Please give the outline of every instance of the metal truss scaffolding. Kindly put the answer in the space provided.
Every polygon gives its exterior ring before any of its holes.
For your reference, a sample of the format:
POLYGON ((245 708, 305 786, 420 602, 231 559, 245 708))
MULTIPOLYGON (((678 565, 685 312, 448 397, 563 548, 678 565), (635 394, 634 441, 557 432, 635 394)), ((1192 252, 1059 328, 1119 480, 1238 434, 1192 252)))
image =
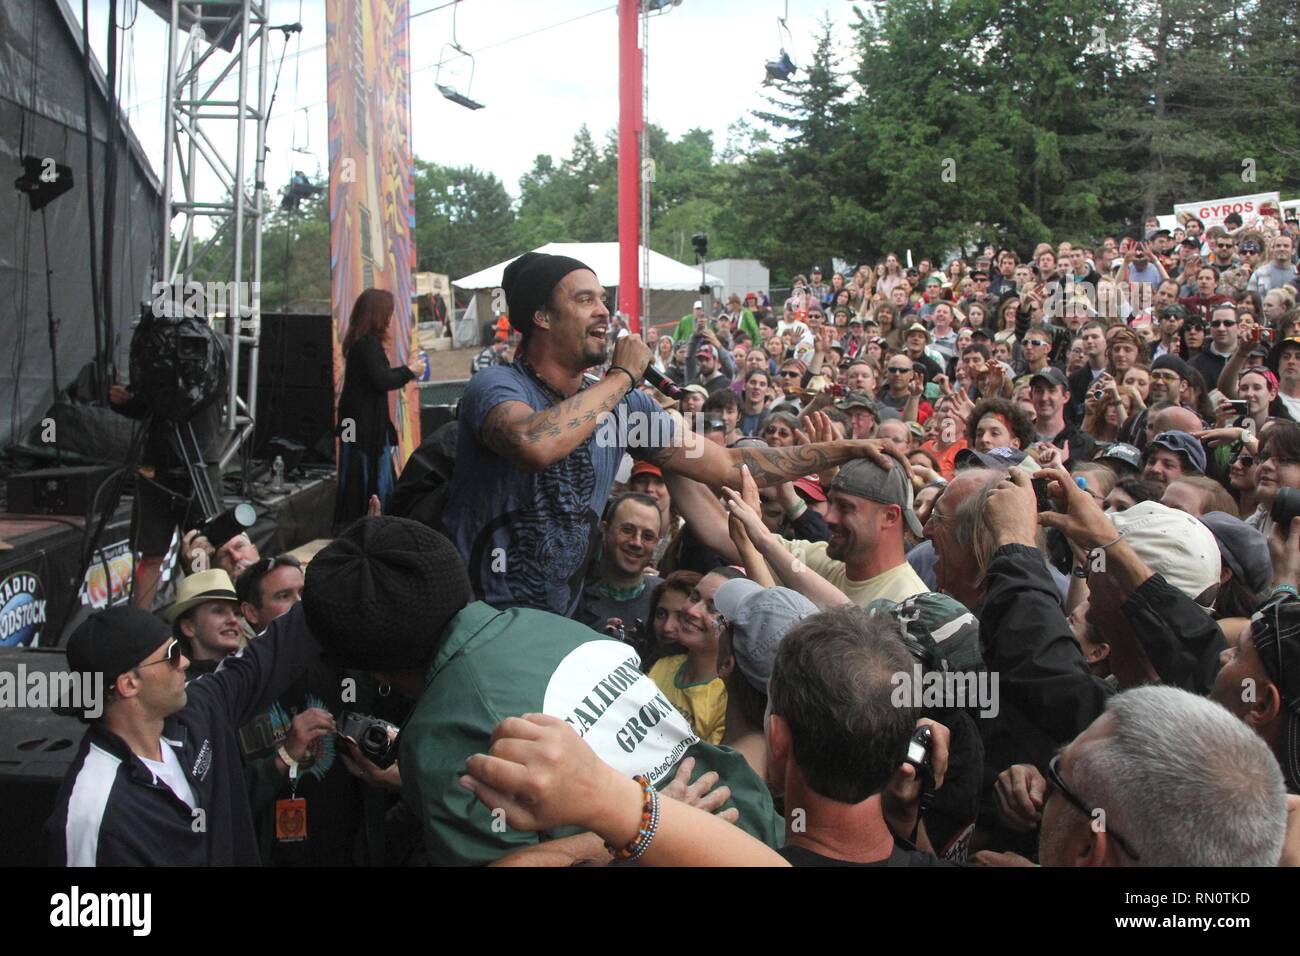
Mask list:
POLYGON ((170 0, 167 61, 164 145, 166 158, 163 176, 164 228, 161 281, 185 289, 202 274, 205 290, 218 290, 221 294, 204 296, 210 322, 228 335, 230 372, 225 417, 227 439, 219 461, 223 468, 252 437, 256 412, 265 162, 268 101, 269 0, 170 0), (237 91, 231 99, 232 73, 237 91))

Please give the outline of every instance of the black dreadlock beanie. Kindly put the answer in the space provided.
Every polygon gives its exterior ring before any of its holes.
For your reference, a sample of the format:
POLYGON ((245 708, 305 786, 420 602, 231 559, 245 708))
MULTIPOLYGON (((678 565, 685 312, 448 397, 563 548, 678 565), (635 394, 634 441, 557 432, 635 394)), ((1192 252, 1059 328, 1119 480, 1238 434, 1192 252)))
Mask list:
POLYGON ((570 257, 528 252, 511 262, 504 271, 502 285, 506 297, 509 322, 519 333, 528 334, 531 330, 534 313, 545 306, 555 286, 571 272, 582 269, 595 272, 588 265, 570 257))
POLYGON ((451 541, 420 523, 399 517, 363 517, 311 560, 305 578, 303 605, 308 625, 328 657, 349 668, 370 671, 424 670, 434 655, 448 623, 473 599, 464 561, 451 541))

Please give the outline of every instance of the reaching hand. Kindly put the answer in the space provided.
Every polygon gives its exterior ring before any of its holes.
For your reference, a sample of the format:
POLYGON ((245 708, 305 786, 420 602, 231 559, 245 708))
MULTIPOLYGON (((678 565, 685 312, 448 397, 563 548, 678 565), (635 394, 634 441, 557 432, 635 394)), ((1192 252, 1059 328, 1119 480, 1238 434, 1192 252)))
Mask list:
POLYGON ((771 533, 762 522, 761 509, 750 505, 735 489, 723 488, 730 517, 729 531, 734 542, 742 531, 750 540, 756 546, 771 533))
POLYGON ((710 771, 700 776, 694 783, 690 783, 690 777, 695 765, 695 757, 686 757, 679 764, 673 779, 661 792, 661 796, 669 797, 707 812, 733 823, 738 822, 740 814, 738 808, 720 809, 732 797, 728 785, 718 786, 720 775, 715 771, 710 771))
POLYGON ((1119 536, 1115 527, 1098 502, 1086 491, 1080 488, 1066 470, 1060 467, 1038 471, 1035 477, 1048 479, 1048 489, 1058 509, 1038 514, 1038 522, 1041 526, 1058 528, 1072 543, 1089 552, 1113 541, 1119 536))
POLYGON ((284 744, 286 752, 297 762, 303 763, 308 754, 316 749, 316 742, 322 737, 335 731, 334 719, 328 711, 320 708, 309 708, 300 713, 291 721, 289 732, 284 744))
POLYGON ((989 495, 982 516, 984 522, 994 536, 999 547, 1010 544, 1017 544, 1032 548, 1037 546, 1037 500, 1028 474, 1021 468, 1012 468, 989 495))
POLYGON ((801 418, 802 428, 795 433, 802 437, 801 443, 806 444, 827 442, 835 440, 834 423, 825 412, 814 411, 805 413, 801 418))
POLYGON ((492 732, 489 754, 475 754, 466 761, 467 772, 458 782, 490 809, 504 809, 508 825, 515 830, 540 831, 573 824, 598 831, 597 825, 608 818, 611 803, 617 803, 631 781, 604 763, 565 721, 542 713, 503 719, 492 732))
POLYGON ((1203 430, 1192 433, 1194 437, 1200 439, 1203 443, 1212 448, 1241 441, 1245 432, 1244 428, 1230 426, 1203 430))
MULTIPOLYGON (((908 838, 914 829, 921 808, 920 803, 924 782, 914 765, 905 762, 899 765, 891 776, 882 794, 882 811, 892 831, 897 835, 908 838)), ((950 732, 947 727, 927 718, 920 718, 915 727, 929 726, 931 730, 931 742, 929 758, 929 768, 936 792, 942 787, 948 767, 950 744, 950 732)))
POLYGON ((1046 794, 1046 780, 1033 764, 1016 764, 1000 773, 996 780, 994 792, 999 816, 1008 827, 1019 832, 1029 832, 1037 829, 1041 822, 1041 816, 1046 794))
POLYGON ((377 787, 395 791, 401 791, 401 781, 399 765, 395 762, 386 769, 381 769, 364 755, 356 742, 349 738, 345 740, 346 750, 339 754, 346 769, 357 778, 377 787))
POLYGON ((1275 524, 1269 536, 1268 544, 1274 570, 1274 586, 1287 585, 1300 588, 1300 518, 1295 518, 1288 529, 1279 524, 1275 524))

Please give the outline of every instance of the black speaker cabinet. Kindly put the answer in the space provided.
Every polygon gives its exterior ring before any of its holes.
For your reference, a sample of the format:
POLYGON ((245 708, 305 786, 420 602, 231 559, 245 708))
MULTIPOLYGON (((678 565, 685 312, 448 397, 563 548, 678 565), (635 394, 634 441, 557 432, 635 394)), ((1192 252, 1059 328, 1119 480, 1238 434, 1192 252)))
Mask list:
MULTIPOLYGON (((0 708, 0 835, 0 866, 31 866, 44 865, 43 830, 59 788, 78 751, 86 726, 75 718, 60 716, 47 707, 7 706, 0 708)), ((0 678, 6 694, 30 688, 50 673, 67 671, 66 657, 61 649, 23 648, 0 648, 0 678)))

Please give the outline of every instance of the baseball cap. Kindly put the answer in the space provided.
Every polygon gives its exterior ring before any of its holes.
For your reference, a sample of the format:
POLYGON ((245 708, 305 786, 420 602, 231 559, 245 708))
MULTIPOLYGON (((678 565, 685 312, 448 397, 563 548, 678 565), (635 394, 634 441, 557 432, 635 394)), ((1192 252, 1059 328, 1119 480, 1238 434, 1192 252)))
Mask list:
MULTIPOLYGON (((847 324, 850 326, 856 325, 863 326, 864 324, 863 319, 855 315, 850 314, 849 320, 847 324)), ((842 310, 837 309, 837 313, 842 310)))
POLYGON ((842 411, 848 411, 854 408, 863 408, 872 412, 879 419, 879 407, 876 401, 865 390, 850 390, 843 399, 836 403, 836 407, 842 411))
POLYGON ((989 278, 989 274, 987 270, 981 269, 973 269, 968 274, 971 279, 985 279, 989 278))
POLYGON ((810 269, 810 274, 820 274, 822 270, 819 265, 813 265, 810 269))
POLYGON ((1261 252, 1261 248, 1258 242, 1251 240, 1244 240, 1240 246, 1240 251, 1243 253, 1257 253, 1261 252))
POLYGON ((743 300, 747 302, 751 300, 757 301, 758 297, 755 292, 747 292, 743 300))
POLYGON ((935 273, 931 273, 927 275, 925 282, 926 285, 942 285, 943 280, 941 276, 935 273))
POLYGON ((702 300, 695 300, 693 304, 693 309, 700 309, 704 308, 702 300))
POLYGON ((882 503, 900 506, 909 529, 919 538, 922 534, 922 525, 913 510, 913 489, 904 469, 896 465, 886 470, 881 468, 869 459, 856 459, 842 466, 833 483, 831 490, 882 503))
POLYGON ((957 452, 954 463, 957 470, 969 467, 981 467, 997 470, 1008 470, 1019 465, 1027 459, 1026 452, 1006 446, 990 448, 987 452, 980 452, 971 447, 964 448, 957 452))
POLYGON ((731 623, 732 647, 738 669, 753 687, 766 693, 779 643, 790 628, 805 617, 818 613, 818 608, 809 599, 795 591, 782 587, 765 587, 745 578, 736 578, 723 583, 715 593, 714 604, 720 614, 731 623))
POLYGON ((1186 319, 1189 314, 1187 308, 1178 303, 1172 303, 1165 306, 1161 311, 1162 317, 1174 317, 1186 319))
POLYGON ((702 355, 706 355, 713 358, 718 357, 712 345, 706 342, 700 344, 695 353, 697 357, 702 355))
POLYGON ((1238 518, 1227 513, 1215 511, 1201 515, 1200 519, 1214 534, 1223 563, 1227 565, 1236 579, 1242 581, 1251 592, 1258 593, 1265 590, 1272 580, 1273 570, 1267 539, 1261 532, 1238 518))
POLYGON ((1115 528, 1138 555, 1153 571, 1162 575, 1169 584, 1196 601, 1209 587, 1220 584, 1221 561, 1218 544, 1209 528, 1195 517, 1155 501, 1145 501, 1110 516, 1115 528))
POLYGON ((795 491, 804 497, 817 502, 827 501, 827 495, 819 480, 816 476, 805 476, 795 480, 792 484, 795 491))
POLYGON ((1161 447, 1172 452, 1183 455, 1188 463, 1199 474, 1204 474, 1206 466, 1206 455, 1204 449, 1199 440, 1187 432, 1176 430, 1171 430, 1156 435, 1148 445, 1147 451, 1149 455, 1154 447, 1161 447))
POLYGON ((1277 751, 1288 786, 1293 792, 1300 789, 1300 602, 1289 596, 1268 603, 1252 618, 1251 635, 1258 656, 1265 670, 1278 687, 1282 700, 1283 746, 1277 751))
POLYGON ((1110 445, 1097 457, 1096 461, 1102 461, 1109 458, 1118 461, 1135 469, 1140 469, 1142 465, 1142 452, 1134 445, 1127 443, 1117 442, 1110 445))
POLYGON ((640 475, 647 474, 662 478, 663 474, 661 469, 658 465, 648 461, 636 461, 633 465, 630 472, 628 480, 629 482, 640 475))
MULTIPOLYGON (((171 628, 157 616, 135 606, 123 605, 90 614, 73 632, 66 643, 66 654, 69 668, 74 672, 103 674, 104 687, 110 687, 121 674, 137 666, 172 638, 171 628)), ((69 711, 68 715, 82 716, 80 712, 69 711)))
MULTIPOLYGON (((985 669, 979 637, 979 620, 962 604, 943 592, 924 592, 897 603, 884 598, 869 602, 865 609, 868 614, 887 613, 900 623, 909 638, 921 647, 921 661, 928 669, 977 672, 985 669)), ((915 650, 908 648, 916 656, 915 650)))
POLYGON ((1033 375, 1030 380, 1031 387, 1036 382, 1042 380, 1047 382, 1051 386, 1056 387, 1069 388, 1069 383, 1067 377, 1061 369, 1055 366, 1049 366, 1041 371, 1033 375))

